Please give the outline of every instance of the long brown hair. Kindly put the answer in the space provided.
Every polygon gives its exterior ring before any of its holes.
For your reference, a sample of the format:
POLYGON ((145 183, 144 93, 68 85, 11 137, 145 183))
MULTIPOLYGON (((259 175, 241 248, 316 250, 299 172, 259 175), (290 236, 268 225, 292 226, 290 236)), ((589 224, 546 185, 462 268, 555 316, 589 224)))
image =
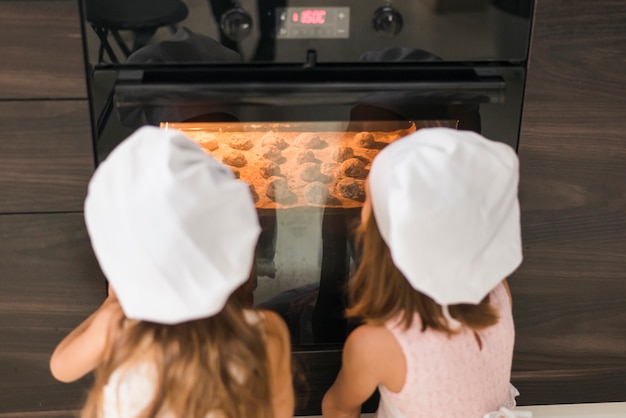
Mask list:
MULTIPOLYGON (((390 251, 379 231, 373 212, 370 211, 369 217, 357 228, 357 244, 361 254, 358 268, 348 284, 348 308, 346 312, 348 317, 359 318, 369 323, 379 325, 399 315, 405 328, 409 329, 416 313, 420 315, 422 322, 422 330, 430 328, 452 334, 456 332, 449 324, 443 315, 441 306, 428 296, 414 289, 397 268, 393 262, 390 251)), ((476 331, 494 325, 499 319, 498 314, 489 302, 489 294, 478 305, 460 304, 449 306, 450 315, 458 321, 476 331)))
POLYGON ((221 312, 211 317, 172 325, 166 325, 140 321, 128 321, 121 310, 111 329, 105 360, 96 371, 96 380, 82 412, 81 418, 96 418, 102 416, 103 404, 102 390, 115 370, 123 372, 138 361, 145 361, 148 352, 150 362, 154 364, 157 378, 154 384, 154 396, 138 418, 154 418, 162 416, 166 412, 177 418, 203 418, 210 413, 229 418, 269 418, 273 416, 268 358, 265 340, 272 337, 259 326, 251 324, 237 294, 233 294, 221 312))

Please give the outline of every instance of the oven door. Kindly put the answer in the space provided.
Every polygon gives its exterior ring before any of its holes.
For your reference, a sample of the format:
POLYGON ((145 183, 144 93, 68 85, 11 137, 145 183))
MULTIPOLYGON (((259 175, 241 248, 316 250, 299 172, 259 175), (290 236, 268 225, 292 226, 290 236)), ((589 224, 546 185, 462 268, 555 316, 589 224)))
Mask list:
MULTIPOLYGON (((297 415, 319 415, 322 396, 335 378, 341 364, 341 347, 347 335, 359 323, 344 319, 345 299, 343 289, 358 260, 358 252, 354 243, 354 228, 358 224, 363 200, 362 188, 370 162, 384 145, 420 128, 436 126, 472 130, 516 148, 524 77, 523 68, 431 63, 425 64, 293 65, 129 68, 120 71, 115 84, 114 106, 121 124, 130 130, 146 124, 181 130, 235 170, 238 176, 249 183, 255 197, 262 229, 255 264, 253 302, 256 307, 275 310, 285 319, 291 334, 296 369, 297 415), (285 145, 273 155, 265 152, 269 133, 272 141, 285 145), (317 139, 322 146, 300 142, 303 134, 317 139), (363 168, 355 174, 349 172, 346 159, 363 168), (277 197, 277 184, 283 184, 288 193, 277 197), (228 160, 234 147, 239 159, 228 160), (302 177, 311 173, 315 171, 313 180, 302 177)), ((95 143, 100 161, 122 138, 117 134, 118 140, 95 143)), ((364 412, 373 412, 378 404, 375 396, 364 405, 364 412)))

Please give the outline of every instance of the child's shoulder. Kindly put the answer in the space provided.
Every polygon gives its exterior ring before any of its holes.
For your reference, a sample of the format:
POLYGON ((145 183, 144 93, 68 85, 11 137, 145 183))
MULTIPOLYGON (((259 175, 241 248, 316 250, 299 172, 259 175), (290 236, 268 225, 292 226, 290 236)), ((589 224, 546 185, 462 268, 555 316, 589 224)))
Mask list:
POLYGON ((283 326, 287 329, 286 323, 279 314, 271 310, 261 309, 257 310, 247 310, 246 313, 250 313, 251 315, 255 315, 259 320, 271 325, 271 326, 275 326, 279 328, 283 326))
POLYGON ((402 352, 397 340, 385 325, 369 324, 365 324, 358 327, 351 332, 346 340, 343 350, 346 355, 361 362, 374 363, 385 357, 392 356, 402 352))
POLYGON ((405 358, 402 348, 392 333, 383 325, 366 324, 358 327, 350 333, 344 345, 343 352, 342 366, 351 371, 352 376, 358 378, 372 379, 379 384, 383 384, 393 390, 399 390, 403 385, 406 367, 405 358))
POLYGON ((289 341, 290 337, 289 330, 285 322, 280 315, 273 311, 269 310, 250 310, 251 313, 257 316, 258 320, 256 321, 262 322, 264 327, 268 335, 277 336, 281 340, 285 340, 289 341))
POLYGON ((346 346, 366 344, 384 344, 390 337, 393 338, 393 336, 384 324, 363 324, 354 329, 349 335, 346 341, 346 346))

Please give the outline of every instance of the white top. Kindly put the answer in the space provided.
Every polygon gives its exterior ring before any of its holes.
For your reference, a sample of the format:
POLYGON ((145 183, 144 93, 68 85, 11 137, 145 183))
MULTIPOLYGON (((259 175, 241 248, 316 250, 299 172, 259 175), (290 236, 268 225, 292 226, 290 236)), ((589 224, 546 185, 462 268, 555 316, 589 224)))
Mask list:
MULTIPOLYGON (((111 375, 103 390, 103 413, 102 418, 136 418, 142 410, 148 406, 154 395, 158 372, 157 367, 154 363, 146 359, 133 364, 127 368, 115 370, 111 375)), ((264 318, 261 312, 251 311, 245 311, 246 320, 252 325, 259 324, 264 318)), ((209 413, 205 418, 222 418, 221 414, 209 413)), ((173 414, 166 412, 159 418, 175 418, 173 414)))
POLYGON ((472 331, 466 330, 450 337, 445 333, 429 329, 423 332, 421 318, 417 314, 409 330, 405 330, 402 324, 395 320, 388 321, 386 325, 401 346, 406 360, 406 377, 404 387, 398 392, 393 392, 381 385, 379 389, 381 396, 377 418, 481 418, 486 413, 497 410, 501 407, 512 407, 510 400, 510 375, 514 341, 514 327, 508 295, 503 285, 499 284, 491 293, 490 301, 496 309, 500 317, 498 323, 478 333, 482 341, 482 349, 478 344, 472 331))

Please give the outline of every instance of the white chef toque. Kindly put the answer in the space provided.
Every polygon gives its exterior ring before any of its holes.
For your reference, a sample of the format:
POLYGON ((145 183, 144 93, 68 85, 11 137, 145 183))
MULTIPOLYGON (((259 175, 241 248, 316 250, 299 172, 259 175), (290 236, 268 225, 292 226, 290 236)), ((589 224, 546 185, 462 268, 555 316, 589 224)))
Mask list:
POLYGON ((448 305, 464 303, 477 304, 502 280, 514 271, 522 261, 520 214, 518 198, 519 162, 514 150, 508 145, 487 139, 474 132, 442 128, 425 128, 386 146, 374 159, 369 175, 369 187, 373 213, 382 236, 389 248, 394 263, 414 288, 430 297, 446 310, 448 305))
POLYGON ((209 155, 196 143, 178 131, 145 126, 139 129, 115 148, 100 165, 91 179, 85 204, 85 219, 94 252, 106 277, 117 295, 123 311, 128 318, 166 324, 174 324, 211 316, 221 311, 230 295, 249 278, 260 228, 249 185, 236 179, 232 171, 209 155))

